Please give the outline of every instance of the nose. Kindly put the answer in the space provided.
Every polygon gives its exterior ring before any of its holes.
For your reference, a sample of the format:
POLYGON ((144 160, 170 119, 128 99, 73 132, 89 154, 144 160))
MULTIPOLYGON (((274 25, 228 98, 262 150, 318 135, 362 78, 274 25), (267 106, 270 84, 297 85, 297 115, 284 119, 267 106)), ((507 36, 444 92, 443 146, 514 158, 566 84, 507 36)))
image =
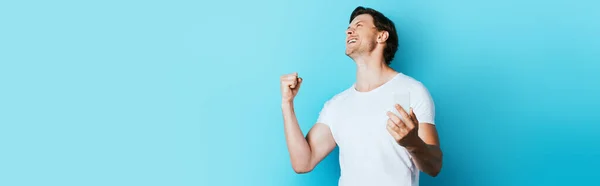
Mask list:
POLYGON ((349 28, 348 30, 347 28, 346 34, 348 35, 352 35, 354 32, 355 31, 351 28, 349 28))

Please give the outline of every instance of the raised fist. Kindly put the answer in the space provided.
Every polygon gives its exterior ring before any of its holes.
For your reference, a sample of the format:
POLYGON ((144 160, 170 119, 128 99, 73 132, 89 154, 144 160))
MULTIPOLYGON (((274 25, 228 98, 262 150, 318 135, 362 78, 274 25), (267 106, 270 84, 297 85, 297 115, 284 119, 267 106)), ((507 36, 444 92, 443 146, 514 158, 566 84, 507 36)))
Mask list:
POLYGON ((281 76, 280 80, 282 97, 282 101, 285 102, 292 102, 294 98, 297 94, 299 89, 302 82, 302 78, 299 78, 297 72, 293 72, 295 73, 288 74, 281 76))

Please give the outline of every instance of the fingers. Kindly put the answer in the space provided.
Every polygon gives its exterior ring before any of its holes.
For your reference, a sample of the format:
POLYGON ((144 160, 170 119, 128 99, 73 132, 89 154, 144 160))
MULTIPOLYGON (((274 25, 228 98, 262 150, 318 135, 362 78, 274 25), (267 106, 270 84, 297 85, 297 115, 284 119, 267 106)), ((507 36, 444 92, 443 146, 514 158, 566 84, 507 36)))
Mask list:
POLYGON ((387 121, 388 127, 389 128, 395 131, 402 136, 402 134, 407 133, 405 132, 409 130, 408 129, 405 123, 397 116, 391 112, 387 112, 387 114, 389 118, 387 121))
POLYGON ((299 89, 302 83, 302 78, 300 77, 298 77, 297 81, 297 85, 294 87, 297 89, 299 89))
POLYGON ((396 115, 393 113, 388 111, 387 113, 386 113, 389 119, 388 121, 390 121, 394 124, 399 126, 400 127, 401 127, 405 125, 403 121, 396 115))
POLYGON ((386 128, 392 137, 397 140, 401 139, 403 137, 400 134, 398 126, 392 122, 392 121, 388 119, 388 123, 386 127, 386 128))
POLYGON ((290 87, 294 86, 295 82, 292 80, 282 80, 281 83, 282 88, 285 89, 293 89, 290 87))
POLYGON ((298 74, 297 72, 293 72, 295 73, 286 74, 282 76, 281 75, 281 79, 282 81, 289 80, 296 80, 298 78, 298 74))
MULTIPOLYGON (((396 104, 395 107, 398 112, 399 112, 402 117, 403 120, 407 127, 412 128, 414 127, 414 121, 410 115, 405 111, 403 107, 398 104, 396 104)), ((412 108, 411 109, 412 111, 412 108)))
POLYGON ((414 113, 412 108, 410 108, 410 115, 414 125, 418 125, 418 120, 415 113, 414 113))
POLYGON ((295 73, 288 74, 281 76, 281 80, 282 86, 292 88, 290 89, 295 89, 297 86, 300 80, 298 77, 298 73, 297 72, 293 72, 295 73))
POLYGON ((298 77, 296 76, 290 76, 289 79, 290 83, 291 81, 290 87, 291 89, 295 89, 298 83, 298 77))
POLYGON ((401 141, 412 133, 415 134, 414 132, 418 130, 418 121, 412 107, 409 109, 408 114, 400 105, 396 104, 395 107, 400 114, 402 118, 392 112, 389 111, 386 113, 389 118, 387 122, 386 128, 390 134, 396 141, 402 145, 401 141))
POLYGON ((400 133, 400 130, 405 127, 403 124, 400 124, 395 122, 391 119, 388 119, 387 122, 388 127, 393 130, 399 133, 400 133))

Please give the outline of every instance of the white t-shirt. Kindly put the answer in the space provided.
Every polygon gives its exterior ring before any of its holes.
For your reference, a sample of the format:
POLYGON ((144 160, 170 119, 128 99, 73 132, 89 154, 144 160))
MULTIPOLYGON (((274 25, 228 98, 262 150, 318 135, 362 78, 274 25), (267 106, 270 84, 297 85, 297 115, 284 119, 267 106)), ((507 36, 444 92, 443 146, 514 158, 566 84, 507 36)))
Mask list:
POLYGON ((392 79, 381 86, 369 92, 358 92, 354 85, 333 97, 325 103, 316 122, 328 125, 339 148, 339 162, 341 169, 341 176, 338 181, 339 186, 364 186, 368 185, 387 186, 418 186, 419 172, 406 149, 398 144, 389 133, 386 128, 388 117, 385 112, 394 110, 394 104, 410 105, 419 122, 424 122, 434 124, 435 110, 431 95, 422 83, 400 72, 392 79))

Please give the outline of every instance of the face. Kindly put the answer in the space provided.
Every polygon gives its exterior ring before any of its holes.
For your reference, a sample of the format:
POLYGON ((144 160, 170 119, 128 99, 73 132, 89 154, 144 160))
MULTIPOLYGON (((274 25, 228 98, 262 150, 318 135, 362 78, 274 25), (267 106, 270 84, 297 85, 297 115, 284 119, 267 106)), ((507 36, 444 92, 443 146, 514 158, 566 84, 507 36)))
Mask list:
POLYGON ((380 34, 374 24, 371 16, 367 14, 362 14, 354 18, 348 27, 346 31, 346 55, 353 57, 372 51, 376 48, 378 40, 378 35, 380 34))

